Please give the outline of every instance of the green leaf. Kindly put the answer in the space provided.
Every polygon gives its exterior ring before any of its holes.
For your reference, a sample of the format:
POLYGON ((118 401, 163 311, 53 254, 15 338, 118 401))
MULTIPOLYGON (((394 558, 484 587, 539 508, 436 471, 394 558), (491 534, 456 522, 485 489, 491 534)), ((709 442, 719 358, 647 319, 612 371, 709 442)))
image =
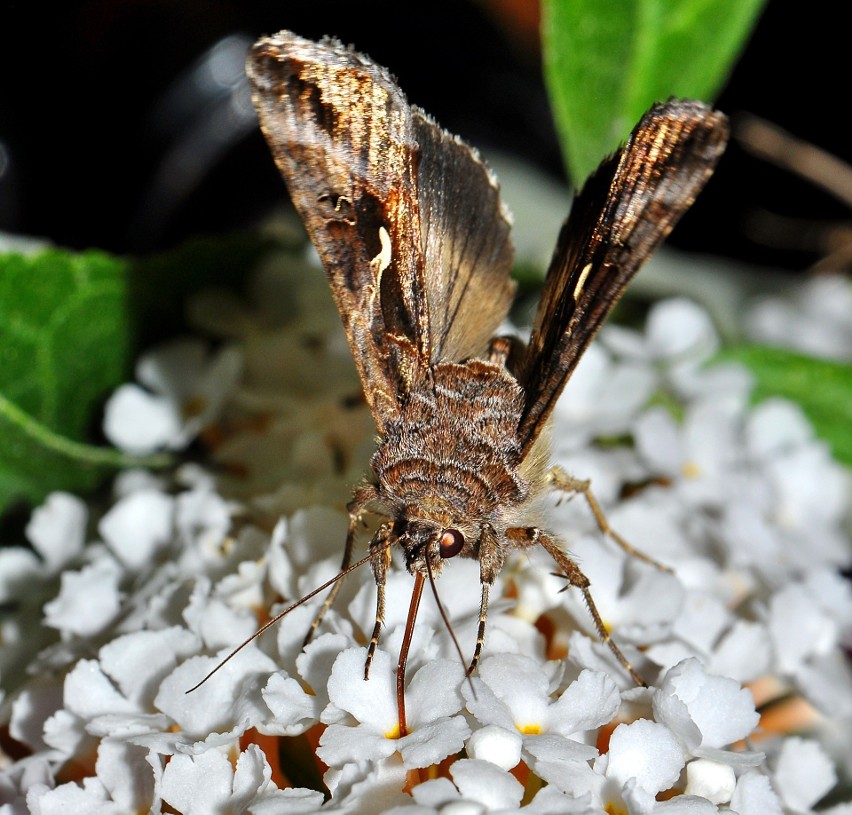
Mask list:
POLYGON ((724 350, 718 358, 722 360, 736 360, 747 366, 756 378, 755 400, 759 401, 770 396, 784 396, 800 405, 819 436, 830 444, 836 459, 847 465, 852 465, 852 365, 819 359, 781 349, 761 346, 744 345, 724 350))
POLYGON ((593 171, 603 157, 617 148, 651 104, 675 96, 710 101, 723 84, 766 0, 612 0, 604 4, 597 0, 544 0, 542 30, 545 75, 570 177, 577 186, 593 171))
POLYGON ((127 378, 132 351, 185 330, 184 309, 188 297, 198 289, 220 284, 240 289, 248 271, 282 242, 254 234, 244 233, 222 237, 198 239, 165 254, 124 260, 95 251, 78 255, 53 249, 28 258, 19 254, 0 255, 0 512, 18 499, 37 504, 51 490, 89 491, 114 469, 130 466, 163 467, 172 462, 169 456, 132 457, 113 449, 84 443, 98 417, 101 401, 127 378))
POLYGON ((118 454, 83 444, 96 405, 125 376, 128 360, 128 339, 126 331, 126 269, 123 261, 95 251, 76 255, 54 249, 31 257, 14 254, 0 256, 0 510, 15 500, 40 501, 51 489, 91 489, 118 454))

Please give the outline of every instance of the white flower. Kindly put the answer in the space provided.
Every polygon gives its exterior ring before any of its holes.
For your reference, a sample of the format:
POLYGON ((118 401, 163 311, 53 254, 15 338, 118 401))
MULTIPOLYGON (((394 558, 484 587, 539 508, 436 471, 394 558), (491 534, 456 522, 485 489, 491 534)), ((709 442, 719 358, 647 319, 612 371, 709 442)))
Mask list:
POLYGON ((316 506, 297 511, 291 516, 279 519, 273 530, 269 547, 270 581, 275 589, 285 598, 298 599, 334 575, 340 562, 347 529, 346 515, 341 511, 327 507, 316 506))
POLYGON ((814 275, 782 296, 764 297, 753 304, 746 316, 746 328, 752 338, 762 342, 832 359, 847 360, 852 356, 852 334, 848 317, 852 310, 852 285, 843 275, 814 275))
POLYGON ((132 493, 122 498, 103 516, 98 525, 98 530, 105 543, 126 568, 133 570, 138 569, 148 564, 159 550, 168 545, 173 537, 173 517, 174 499, 157 489, 144 489, 132 493))
POLYGON ((329 768, 323 776, 323 782, 332 796, 331 809, 339 802, 338 808, 344 811, 387 812, 398 806, 411 805, 411 797, 402 791, 408 781, 408 773, 399 754, 394 754, 388 758, 377 761, 352 762, 339 767, 329 768))
POLYGON ((595 769, 605 767, 605 783, 602 791, 605 798, 616 801, 629 780, 635 779, 644 791, 653 794, 666 790, 675 783, 684 764, 684 756, 676 739, 669 729, 658 723, 641 719, 631 724, 623 724, 616 728, 611 738, 608 752, 597 760, 595 769))
POLYGON ((42 558, 48 572, 53 574, 80 554, 83 548, 88 511, 85 505, 78 497, 62 492, 54 492, 49 495, 41 506, 34 510, 26 529, 27 537, 42 558))
POLYGON ((5 546, 0 549, 0 603, 25 602, 30 598, 36 598, 36 603, 41 601, 41 589, 48 590, 60 570, 77 560, 83 551, 88 511, 84 503, 78 498, 67 493, 56 492, 49 494, 42 504, 34 509, 25 530, 27 538, 33 550, 20 546, 5 546))
POLYGON ((726 764, 706 759, 697 759, 686 766, 687 783, 683 793, 704 798, 715 804, 722 804, 730 801, 736 786, 736 777, 733 768, 726 764))
POLYGON ((731 473, 741 460, 742 454, 737 436, 739 415, 728 405, 712 399, 687 405, 684 419, 679 425, 668 411, 660 407, 651 408, 634 425, 637 449, 653 474, 664 476, 674 481, 681 498, 694 506, 722 506, 729 494, 731 473))
MULTIPOLYGON (((125 472, 116 479, 109 507, 96 509, 62 493, 45 500, 26 531, 34 550, 0 548, 2 674, 7 734, 32 754, 16 762, 4 756, 0 807, 18 813, 159 811, 306 812, 506 812, 599 814, 603 810, 634 815, 764 815, 812 811, 837 777, 828 754, 842 762, 850 751, 852 676, 843 650, 852 627, 852 592, 838 570, 849 563, 846 478, 798 409, 779 399, 748 407, 748 376, 734 367, 704 367, 718 342, 706 314, 683 300, 655 306, 644 332, 605 330, 580 365, 555 416, 554 460, 592 485, 612 527, 675 574, 633 559, 601 534, 583 497, 553 495, 543 527, 556 534, 585 573, 607 630, 652 688, 636 688, 594 629, 579 592, 557 577, 543 551, 514 552, 491 592, 485 645, 478 670, 469 680, 429 590, 423 598, 407 664, 406 734, 401 737, 395 671, 413 584, 397 550, 388 576, 384 628, 368 682, 363 680, 365 649, 376 618, 376 585, 368 563, 348 578, 309 646, 301 646, 325 591, 290 613, 273 633, 249 644, 193 693, 186 693, 272 614, 338 575, 348 522, 344 506, 368 462, 374 429, 341 331, 321 274, 298 263, 285 280, 264 270, 254 306, 214 297, 197 302, 196 314, 221 337, 243 345, 210 361, 202 343, 181 343, 140 363, 140 388, 116 394, 107 419, 131 450, 179 447, 228 407, 214 466, 187 465, 168 473, 125 472), (738 748, 760 725, 751 694, 739 684, 751 681, 761 704, 796 690, 810 701, 808 738, 759 741, 770 757, 738 748), (293 737, 291 748, 320 739, 319 752, 299 757, 316 765, 331 801, 314 789, 279 789, 278 765, 255 746, 293 737), (87 778, 58 785, 59 767, 74 765, 87 778), (646 406, 652 390, 673 407, 670 412, 646 406), (86 543, 87 524, 97 529, 102 540, 86 543)), ((474 559, 447 563, 436 585, 466 659, 470 657, 479 627, 480 567, 474 559)), ((377 519, 369 515, 355 542, 354 558, 362 557, 377 519)))
MULTIPOLYGON (((270 587, 285 601, 271 610, 273 614, 284 610, 287 606, 303 597, 338 574, 341 560, 342 546, 346 536, 347 521, 344 512, 327 507, 310 507, 278 520, 273 530, 266 554, 270 587)), ((327 595, 327 590, 293 611, 278 625, 276 633, 278 654, 281 665, 290 674, 295 673, 297 659, 302 651, 306 633, 310 630, 315 615, 327 595)), ((338 601, 326 615, 321 631, 342 629, 351 632, 351 628, 341 618, 341 611, 364 580, 369 568, 365 565, 363 572, 353 575, 343 582, 338 601)), ((330 662, 321 682, 316 676, 316 692, 322 694, 331 668, 330 662)))
POLYGON ((769 778, 758 771, 754 770, 742 775, 738 780, 736 788, 731 799, 731 809, 739 815, 782 815, 782 805, 777 795, 772 788, 769 778))
POLYGON ((369 681, 364 679, 365 649, 347 649, 336 658, 328 686, 331 706, 352 715, 355 725, 331 724, 322 735, 317 755, 331 767, 354 761, 378 761, 399 751, 407 768, 426 767, 461 749, 470 731, 463 718, 456 715, 463 705, 458 689, 464 678, 464 669, 456 662, 436 660, 421 667, 413 676, 406 691, 407 735, 400 737, 399 722, 394 678, 390 658, 387 653, 377 649, 371 668, 369 681))
POLYGON ((230 650, 223 650, 213 657, 193 657, 183 662, 160 683, 154 703, 157 709, 166 714, 180 729, 183 738, 204 741, 210 736, 214 736, 212 743, 223 743, 222 735, 229 740, 239 736, 249 728, 258 726, 269 719, 269 710, 263 699, 262 692, 270 677, 277 669, 275 662, 258 650, 249 648, 223 665, 212 678, 190 693, 186 693, 227 656, 230 650))
POLYGON ((241 374, 242 354, 235 346, 225 346, 209 359, 206 345, 198 339, 175 340, 141 356, 136 371, 137 378, 148 390, 129 384, 123 385, 112 395, 105 408, 104 431, 108 439, 121 449, 134 454, 146 454, 162 448, 180 449, 186 446, 203 428, 217 417, 227 397, 241 374))
MULTIPOLYGON (((123 384, 116 389, 105 406, 104 433, 108 440, 117 447, 131 454, 142 455, 167 447, 180 438, 182 427, 180 413, 169 400, 149 393, 135 384, 123 384)), ((179 440, 175 446, 180 446, 179 440)))
POLYGON ((271 779, 271 769, 262 751, 252 743, 237 759, 235 767, 223 751, 213 749, 196 756, 174 755, 164 769, 161 787, 163 800, 184 815, 204 815, 215 812, 247 813, 252 812, 299 813, 319 811, 323 798, 321 793, 307 790, 279 790, 271 779))
POLYGON ((108 555, 76 572, 66 572, 62 574, 60 594, 46 605, 44 624, 57 629, 67 635, 75 635, 81 637, 91 637, 101 632, 114 621, 120 610, 121 594, 119 587, 122 571, 118 563, 108 555))
POLYGON ((832 789, 837 781, 837 774, 831 761, 824 751, 816 741, 799 738, 786 738, 783 742, 777 756, 771 761, 774 767, 773 786, 789 809, 796 812, 808 812, 832 789))
MULTIPOLYGON (((527 760, 538 771, 545 767, 544 778, 548 762, 585 762, 595 757, 598 751, 582 742, 582 731, 595 729, 610 721, 618 710, 620 696, 614 682, 604 674, 584 670, 556 700, 552 699, 551 680, 537 663, 525 656, 512 654, 499 654, 484 659, 479 670, 479 677, 472 680, 474 687, 462 686, 468 709, 482 724, 499 728, 506 733, 520 733, 527 760)), ((480 750, 497 748, 497 744, 480 743, 480 750)), ((494 739, 507 740, 502 734, 495 732, 494 739)), ((501 766, 509 761, 498 761, 501 766)))
POLYGON ((630 724, 620 724, 612 734, 607 753, 598 757, 592 768, 579 764, 553 762, 547 768, 550 782, 567 795, 579 799, 587 797, 597 805, 597 811, 605 808, 609 811, 627 811, 626 799, 643 802, 640 811, 647 810, 649 801, 653 805, 655 795, 673 786, 678 779, 685 762, 685 758, 677 739, 668 728, 655 722, 640 719, 630 724))
POLYGON ((86 777, 81 785, 71 782, 60 785, 53 790, 45 785, 34 785, 26 792, 27 810, 34 815, 54 815, 54 813, 75 812, 84 812, 90 815, 123 815, 127 810, 109 799, 109 792, 97 777, 86 777))
POLYGON ((588 348, 566 386, 563 396, 557 403, 554 413, 555 442, 554 457, 562 462, 568 452, 581 447, 597 436, 627 433, 631 422, 653 393, 657 378, 651 366, 640 360, 615 360, 603 345, 595 343, 588 348))
POLYGON ((10 735, 35 753, 46 749, 47 743, 44 738, 45 722, 62 707, 63 690, 61 681, 43 681, 38 684, 31 684, 21 689, 12 703, 9 724, 10 735))
POLYGON ((689 752, 698 755, 704 754, 715 756, 718 750, 751 734, 759 720, 751 692, 732 679, 707 675, 699 661, 693 658, 687 660, 668 671, 659 686, 653 693, 653 708, 656 719, 665 724, 675 733, 689 752))
POLYGON ((771 597, 768 604, 767 625, 775 659, 774 670, 795 680, 803 693, 828 715, 845 720, 852 717, 852 672, 843 653, 844 644, 852 627, 852 590, 846 580, 828 569, 816 569, 804 575, 804 579, 790 583, 771 597))
POLYGON ((122 741, 108 739, 103 739, 99 744, 95 770, 97 778, 109 793, 110 800, 116 804, 121 812, 140 812, 154 808, 151 804, 159 803, 160 789, 159 759, 153 752, 122 741))
POLYGON ((259 724, 258 729, 265 734, 289 736, 298 735, 309 729, 319 721, 321 707, 316 697, 306 692, 298 681, 279 671, 271 676, 262 692, 264 701, 274 717, 274 722, 259 724))
MULTIPOLYGON (((523 787, 512 775, 489 762, 471 759, 463 759, 454 763, 451 769, 452 783, 447 779, 439 779, 418 785, 413 792, 416 803, 424 807, 423 813, 445 812, 475 815, 479 813, 495 812, 518 809, 523 793, 523 787)), ((402 807, 398 812, 406 811, 402 807)))
MULTIPOLYGON (((263 691, 264 700, 274 716, 274 721, 266 723, 259 728, 263 733, 286 735, 295 735, 303 732, 318 722, 323 711, 330 702, 326 685, 337 657, 351 643, 347 638, 339 634, 326 633, 316 638, 305 647, 295 661, 300 675, 311 692, 307 692, 299 681, 282 671, 272 675, 263 691)), ((326 720, 332 718, 327 712, 326 720)))
POLYGON ((672 365, 697 367, 711 357, 718 347, 718 338, 714 327, 706 311, 694 302, 684 298, 671 298, 654 304, 649 312, 643 335, 616 325, 607 325, 602 334, 602 338, 608 347, 623 356, 650 360, 657 364, 664 363, 672 365))
POLYGON ((507 771, 513 769, 520 762, 523 743, 523 738, 517 730, 508 730, 497 725, 488 724, 474 731, 468 739, 465 746, 469 758, 489 761, 507 771))
MULTIPOLYGON (((660 687, 651 691, 652 710, 657 721, 639 719, 629 724, 620 724, 613 732, 607 752, 596 759, 591 769, 583 765, 552 761, 536 766, 536 771, 565 793, 577 798, 588 794, 602 807, 617 811, 628 809, 632 812, 716 811, 695 797, 696 789, 710 792, 720 803, 729 800, 734 792, 732 772, 760 763, 763 755, 732 753, 719 749, 749 734, 758 721, 750 693, 731 680, 706 676, 697 660, 692 659, 668 672, 660 687), (692 775, 692 788, 686 790, 687 796, 675 796, 667 806, 660 808, 655 799, 657 794, 675 787, 685 766, 692 775), (734 769, 710 771, 711 764, 698 764, 690 771, 690 757, 703 755, 734 769)), ((628 694, 637 702, 648 695, 648 691, 632 691, 628 694)))
POLYGON ((215 491, 215 486, 201 483, 179 493, 175 498, 174 511, 174 523, 182 544, 197 547, 203 554, 214 553, 222 548, 223 540, 231 528, 235 506, 227 501, 215 491))
MULTIPOLYGON (((44 603, 55 596, 62 569, 81 564, 89 510, 81 500, 67 493, 54 492, 47 496, 43 504, 34 510, 24 532, 32 547, 0 545, 0 603, 15 613, 4 613, 0 619, 0 675, 3 679, 0 697, 17 686, 40 650, 51 642, 52 633, 42 625, 41 612, 44 603)), ((63 626, 61 620, 56 619, 59 628, 63 626)), ((73 594, 73 588, 68 585, 69 592, 73 594)))

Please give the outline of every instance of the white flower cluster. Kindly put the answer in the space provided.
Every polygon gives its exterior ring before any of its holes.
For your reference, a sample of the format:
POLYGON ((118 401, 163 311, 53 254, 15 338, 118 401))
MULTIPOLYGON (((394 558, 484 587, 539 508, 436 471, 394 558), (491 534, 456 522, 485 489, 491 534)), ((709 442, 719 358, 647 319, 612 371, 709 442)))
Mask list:
MULTIPOLYGON (((640 562, 601 536, 582 499, 554 502, 551 523, 591 581, 594 598, 615 639, 651 686, 636 688, 593 632, 586 608, 542 556, 510 561, 493 590, 483 662, 469 680, 433 601, 424 599, 407 667, 407 734, 400 735, 394 675, 413 580, 399 567, 388 578, 386 624, 368 681, 364 680, 365 643, 374 623, 375 587, 368 567, 349 579, 311 644, 301 644, 322 596, 297 608, 271 633, 248 645, 192 694, 187 692, 274 612, 335 576, 346 531, 345 503, 368 458, 374 430, 319 270, 291 260, 287 274, 264 270, 248 305, 214 292, 193 304, 196 321, 228 343, 212 356, 199 341, 185 341, 143 359, 137 385, 121 387, 107 410, 106 431, 125 450, 178 449, 202 431, 213 455, 209 469, 187 464, 172 477, 142 472, 123 473, 104 512, 68 494, 53 494, 34 514, 26 532, 33 549, 0 549, 0 602, 4 607, 0 659, 5 735, 0 741, 0 815, 159 813, 484 813, 488 812, 678 814, 852 813, 849 803, 814 810, 840 779, 852 776, 852 672, 844 652, 852 627, 852 590, 840 575, 852 556, 842 525, 849 490, 843 473, 793 404, 776 401, 749 407, 749 375, 735 367, 704 367, 717 342, 706 314, 686 301, 665 301, 652 310, 644 334, 611 327, 590 350, 566 390, 555 420, 554 459, 579 478, 589 477, 613 527, 672 572, 640 562)), ((463 650, 474 645, 479 610, 478 563, 450 563, 436 585, 463 650)))
POLYGON ((852 321, 848 318, 852 310, 852 281, 844 274, 827 274, 808 278, 781 295, 776 294, 758 299, 749 309, 745 317, 745 327, 748 335, 757 342, 785 347, 816 356, 847 361, 852 359, 852 321))

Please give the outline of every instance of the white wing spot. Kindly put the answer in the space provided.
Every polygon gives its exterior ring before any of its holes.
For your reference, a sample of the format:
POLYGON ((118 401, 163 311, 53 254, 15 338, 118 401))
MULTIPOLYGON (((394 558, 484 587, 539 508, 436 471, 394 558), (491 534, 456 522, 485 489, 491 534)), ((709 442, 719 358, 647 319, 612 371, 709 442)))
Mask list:
POLYGON ((392 246, 389 234, 383 226, 379 228, 379 237, 381 248, 379 253, 369 262, 375 275, 380 276, 383 271, 390 265, 392 258, 392 246))
POLYGON ((574 290, 573 296, 576 303, 580 297, 587 278, 592 269, 592 264, 588 263, 583 269, 574 290))

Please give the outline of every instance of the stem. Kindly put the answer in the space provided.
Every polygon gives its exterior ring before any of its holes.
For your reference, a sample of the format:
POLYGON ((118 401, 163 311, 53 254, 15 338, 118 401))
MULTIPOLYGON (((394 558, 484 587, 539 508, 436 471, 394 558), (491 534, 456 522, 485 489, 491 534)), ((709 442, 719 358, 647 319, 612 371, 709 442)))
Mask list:
POLYGON ((27 436, 53 452, 72 460, 84 463, 119 468, 138 466, 156 469, 167 467, 174 463, 173 456, 166 454, 157 454, 145 456, 136 456, 109 448, 99 447, 72 440, 54 431, 34 418, 0 394, 0 415, 16 426, 27 436))

